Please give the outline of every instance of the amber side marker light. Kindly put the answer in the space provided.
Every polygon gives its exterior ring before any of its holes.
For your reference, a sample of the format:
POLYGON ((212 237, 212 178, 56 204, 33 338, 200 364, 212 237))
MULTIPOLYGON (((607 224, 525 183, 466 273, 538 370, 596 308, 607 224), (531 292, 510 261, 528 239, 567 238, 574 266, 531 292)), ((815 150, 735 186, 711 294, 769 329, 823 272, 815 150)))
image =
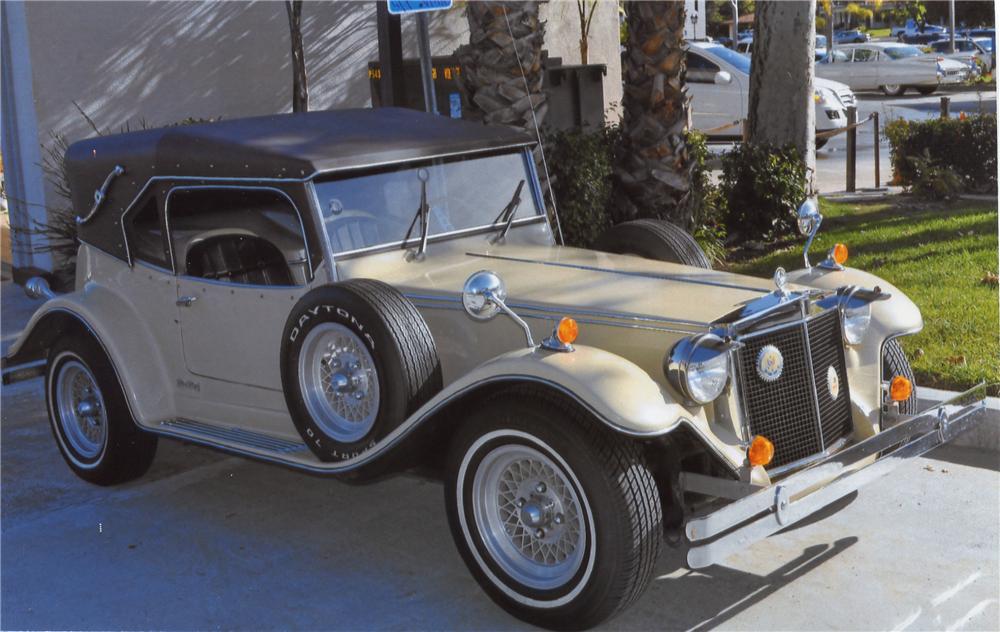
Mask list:
POLYGON ((757 435, 752 440, 747 452, 749 463, 753 466, 763 466, 769 464, 773 458, 774 454, 774 447, 771 441, 761 435, 757 435))
POLYGON ((905 401, 912 395, 912 384, 905 376, 895 376, 890 383, 890 397, 895 402, 905 401))
POLYGON ((579 332, 579 328, 577 323, 573 318, 565 317, 560 320, 556 330, 556 335, 560 342, 566 345, 572 344, 577 339, 579 332))
POLYGON ((832 257, 837 264, 842 265, 848 260, 849 254, 848 247, 844 244, 838 243, 834 245, 832 252, 832 257))

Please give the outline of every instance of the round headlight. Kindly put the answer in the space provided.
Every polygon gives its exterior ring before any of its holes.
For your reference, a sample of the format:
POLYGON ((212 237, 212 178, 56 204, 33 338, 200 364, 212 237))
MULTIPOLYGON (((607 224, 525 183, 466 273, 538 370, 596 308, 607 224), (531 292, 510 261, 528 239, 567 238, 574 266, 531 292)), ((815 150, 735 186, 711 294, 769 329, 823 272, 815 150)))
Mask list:
POLYGON ((701 334, 679 341, 667 357, 665 369, 668 380, 688 399, 699 404, 706 404, 716 399, 725 389, 730 374, 728 348, 721 338, 712 334, 701 334))
POLYGON ((843 310, 844 320, 844 333, 845 341, 851 345, 856 345, 861 343, 869 327, 871 319, 871 306, 869 302, 856 307, 845 306, 843 310))

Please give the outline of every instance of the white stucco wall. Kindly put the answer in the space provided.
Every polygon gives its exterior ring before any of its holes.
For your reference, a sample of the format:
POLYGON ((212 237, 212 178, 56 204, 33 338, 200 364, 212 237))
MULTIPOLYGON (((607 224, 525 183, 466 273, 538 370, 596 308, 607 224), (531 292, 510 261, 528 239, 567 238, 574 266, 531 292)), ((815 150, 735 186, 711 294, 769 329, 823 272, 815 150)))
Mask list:
MULTIPOLYGON (((50 143, 50 133, 64 135, 70 142, 94 134, 74 102, 103 130, 116 131, 124 127, 157 126, 188 118, 233 118, 289 111, 291 83, 288 25, 284 2, 73 2, 38 0, 22 4, 38 139, 50 143)), ((311 110, 370 106, 367 63, 377 59, 376 11, 374 1, 326 2, 309 0, 302 9, 311 110)), ((590 62, 609 65, 605 85, 605 103, 621 102, 617 4, 614 0, 601 0, 591 29, 590 62)), ((579 28, 575 0, 557 0, 543 6, 542 15, 547 21, 546 46, 553 57, 562 57, 565 64, 579 63, 579 28)), ((430 23, 432 55, 447 55, 469 39, 463 3, 459 2, 452 10, 432 14, 430 23)), ((404 15, 402 22, 405 57, 416 57, 415 19, 404 15)), ((5 165, 9 168, 38 169, 34 164, 5 165)))

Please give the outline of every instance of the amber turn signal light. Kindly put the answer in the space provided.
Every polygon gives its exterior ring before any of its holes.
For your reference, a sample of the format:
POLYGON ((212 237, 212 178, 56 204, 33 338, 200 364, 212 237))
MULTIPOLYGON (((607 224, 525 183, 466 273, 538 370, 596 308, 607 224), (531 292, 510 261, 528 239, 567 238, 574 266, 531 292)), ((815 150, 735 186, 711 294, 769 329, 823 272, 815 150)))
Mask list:
POLYGON ((773 458, 774 454, 774 447, 771 441, 761 435, 757 435, 752 440, 747 452, 749 463, 753 466, 763 466, 769 464, 773 458))
POLYGON ((838 243, 834 245, 832 252, 832 258, 837 264, 842 265, 848 260, 849 253, 848 248, 845 244, 838 243))
POLYGON ((903 376, 895 376, 890 383, 890 396, 893 402, 905 401, 912 395, 912 384, 910 380, 903 376))
POLYGON ((579 332, 579 328, 577 323, 573 318, 565 317, 560 320, 556 330, 556 335, 560 342, 566 345, 572 344, 577 339, 579 332))

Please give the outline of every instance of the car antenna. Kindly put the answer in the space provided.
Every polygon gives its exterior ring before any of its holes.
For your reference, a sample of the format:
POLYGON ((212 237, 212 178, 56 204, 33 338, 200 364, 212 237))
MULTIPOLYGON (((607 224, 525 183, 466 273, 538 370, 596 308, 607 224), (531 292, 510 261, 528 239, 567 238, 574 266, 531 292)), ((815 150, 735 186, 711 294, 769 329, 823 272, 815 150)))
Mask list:
POLYGON ((407 252, 406 258, 408 261, 417 260, 421 260, 425 257, 428 236, 429 214, 429 207, 427 201, 427 182, 429 178, 429 174, 426 168, 421 168, 417 170, 418 179, 421 181, 421 191, 420 204, 403 240, 404 247, 408 242, 414 228, 419 218, 421 229, 421 236, 420 243, 418 247, 407 252))
POLYGON ((551 184, 551 179, 548 168, 533 100, 530 97, 530 89, 516 44, 515 38, 508 17, 508 9, 504 6, 503 13, 514 51, 515 57, 519 67, 530 109, 543 167, 549 192, 560 245, 566 245, 562 230, 554 193, 551 184))

